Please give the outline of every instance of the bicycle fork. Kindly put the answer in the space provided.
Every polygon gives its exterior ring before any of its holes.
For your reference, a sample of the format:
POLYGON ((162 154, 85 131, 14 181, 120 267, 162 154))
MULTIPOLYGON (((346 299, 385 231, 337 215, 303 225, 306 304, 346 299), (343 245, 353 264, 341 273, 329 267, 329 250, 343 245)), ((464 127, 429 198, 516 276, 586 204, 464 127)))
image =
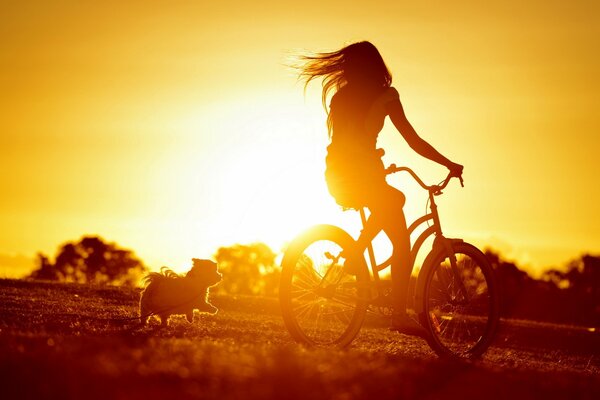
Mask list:
MULTIPOLYGON (((461 239, 447 239, 442 235, 438 235, 434 240, 434 247, 440 248, 440 245, 450 262, 450 267, 451 271, 453 280, 458 288, 458 290, 462 295, 465 301, 469 302, 469 297, 458 267, 454 250, 452 246, 452 242, 461 239)), ((443 286, 449 288, 451 285, 446 274, 445 275, 440 268, 438 276, 443 286)))

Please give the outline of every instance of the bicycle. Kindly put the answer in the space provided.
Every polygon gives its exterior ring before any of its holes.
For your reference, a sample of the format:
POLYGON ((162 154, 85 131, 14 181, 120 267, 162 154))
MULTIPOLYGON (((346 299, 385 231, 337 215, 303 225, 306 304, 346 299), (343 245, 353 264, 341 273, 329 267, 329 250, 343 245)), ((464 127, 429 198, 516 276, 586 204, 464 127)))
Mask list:
MULTIPOLYGON (((280 304, 285 325, 296 342, 308 345, 346 347, 351 343, 359 332, 367 313, 382 307, 391 307, 388 291, 390 281, 380 278, 379 273, 391 264, 391 257, 377 265, 372 242, 367 248, 370 270, 363 256, 356 274, 347 274, 344 269, 344 250, 351 249, 356 243, 352 236, 339 227, 331 225, 317 225, 295 238, 283 254, 280 287, 280 304)), ((417 278, 414 305, 420 323, 426 330, 425 338, 432 349, 441 357, 468 359, 480 357, 492 343, 499 319, 498 288, 491 265, 484 254, 476 247, 459 239, 450 239, 443 235, 435 198, 440 195, 452 178, 451 173, 440 184, 427 186, 409 167, 387 167, 386 173, 408 172, 428 194, 429 212, 414 221, 407 229, 411 235, 419 226, 428 225, 411 246, 411 259, 413 268, 419 251, 425 240, 434 234, 432 249, 425 258, 417 278)), ((366 222, 365 209, 359 209, 363 228, 366 222)))

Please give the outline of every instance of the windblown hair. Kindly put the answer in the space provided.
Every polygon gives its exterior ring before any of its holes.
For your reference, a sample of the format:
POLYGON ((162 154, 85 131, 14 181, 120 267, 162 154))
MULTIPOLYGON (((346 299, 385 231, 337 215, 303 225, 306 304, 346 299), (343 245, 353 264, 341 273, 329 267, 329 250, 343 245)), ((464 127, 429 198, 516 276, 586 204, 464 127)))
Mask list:
POLYGON ((329 134, 332 134, 332 122, 330 113, 327 106, 327 99, 332 91, 333 95, 347 85, 360 87, 364 89, 373 89, 390 87, 392 82, 392 76, 377 48, 371 43, 367 41, 362 41, 347 46, 337 51, 317 53, 310 55, 303 55, 299 57, 299 64, 295 67, 300 70, 299 79, 305 81, 305 89, 312 80, 322 77, 322 102, 328 116, 327 123, 329 134))

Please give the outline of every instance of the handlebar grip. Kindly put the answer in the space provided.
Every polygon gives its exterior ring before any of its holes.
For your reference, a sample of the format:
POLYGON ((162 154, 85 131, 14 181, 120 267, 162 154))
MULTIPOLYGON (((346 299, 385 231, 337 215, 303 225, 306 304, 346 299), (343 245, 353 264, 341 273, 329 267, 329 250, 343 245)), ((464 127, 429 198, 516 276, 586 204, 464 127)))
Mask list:
POLYGON ((462 187, 464 188, 464 181, 462 176, 463 175, 459 176, 459 178, 461 186, 462 187))

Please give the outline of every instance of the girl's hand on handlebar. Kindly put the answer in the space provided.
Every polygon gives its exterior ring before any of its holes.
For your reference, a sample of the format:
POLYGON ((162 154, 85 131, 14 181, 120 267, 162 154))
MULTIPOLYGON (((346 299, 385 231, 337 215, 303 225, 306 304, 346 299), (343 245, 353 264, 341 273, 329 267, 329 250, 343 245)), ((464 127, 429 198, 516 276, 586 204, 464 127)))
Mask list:
POLYGON ((447 167, 450 171, 450 176, 459 178, 462 187, 463 186, 464 188, 464 181, 463 183, 462 173, 464 168, 463 165, 458 164, 454 163, 452 163, 447 167))

